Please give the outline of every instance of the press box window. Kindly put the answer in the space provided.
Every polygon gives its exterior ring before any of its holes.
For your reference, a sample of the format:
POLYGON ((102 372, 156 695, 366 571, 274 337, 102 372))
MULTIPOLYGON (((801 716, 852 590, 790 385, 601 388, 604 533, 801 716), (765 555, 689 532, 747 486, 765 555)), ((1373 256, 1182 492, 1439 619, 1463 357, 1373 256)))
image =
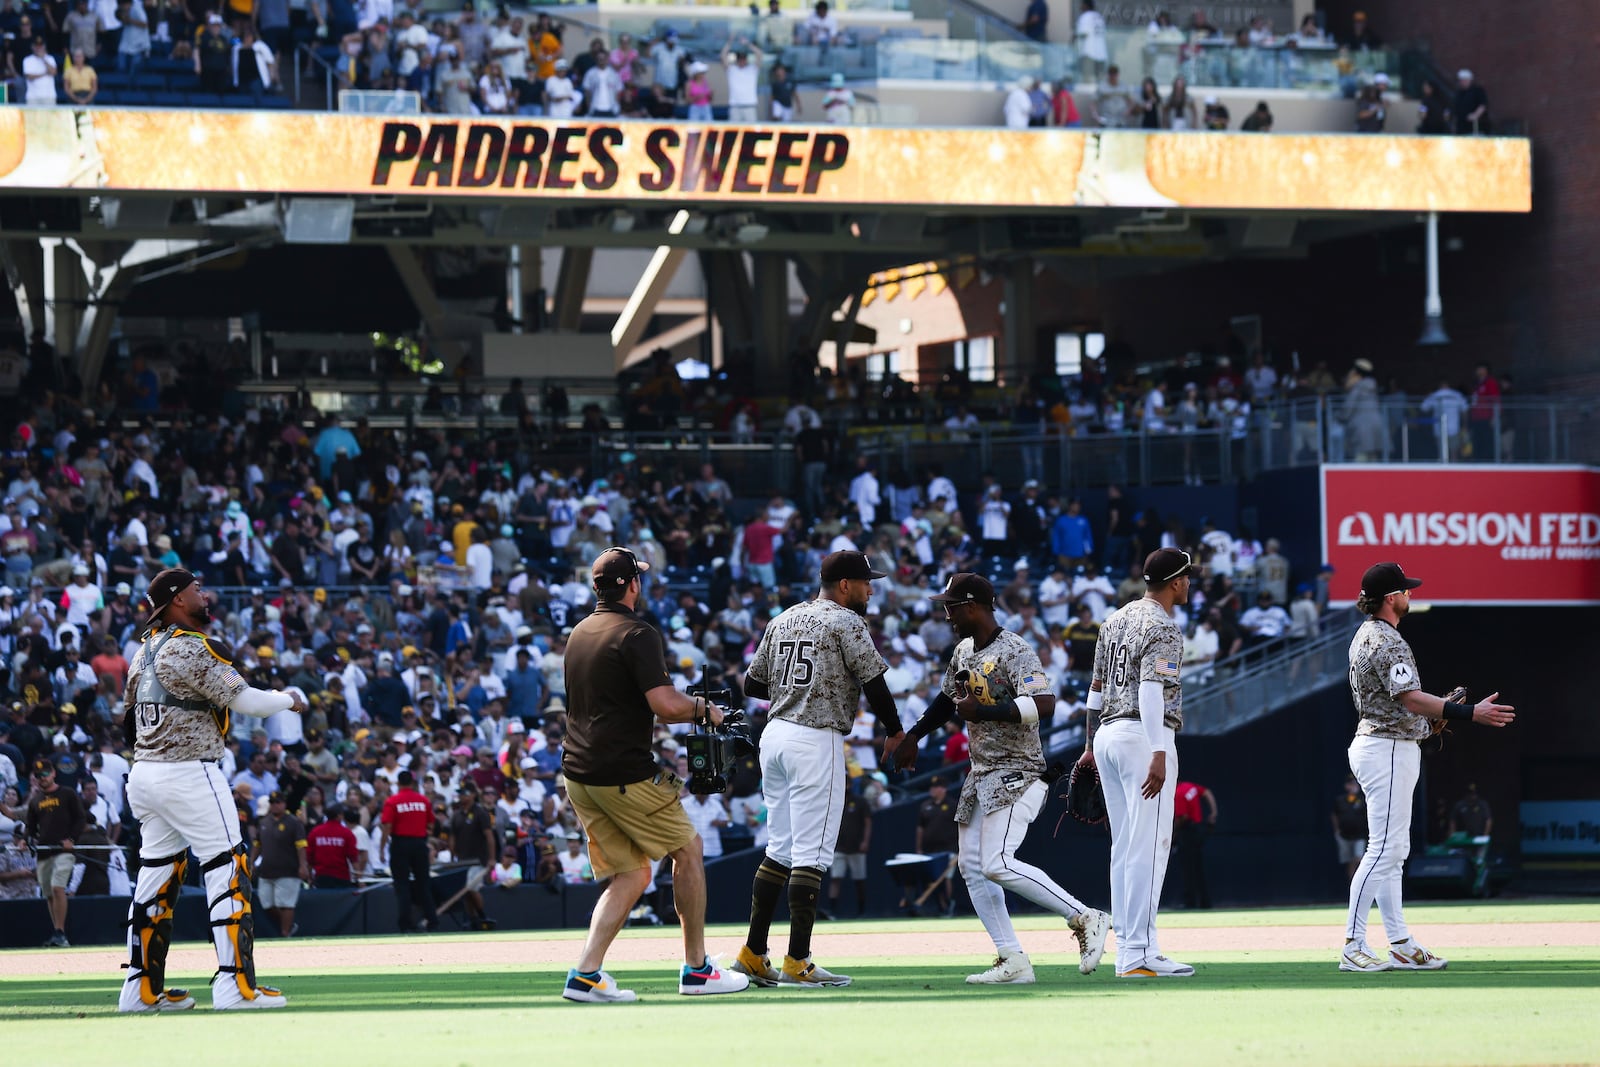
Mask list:
POLYGON ((1085 359, 1099 358, 1105 350, 1105 334, 1096 332, 1082 333, 1058 333, 1055 344, 1055 372, 1058 377, 1073 378, 1081 376, 1085 359))

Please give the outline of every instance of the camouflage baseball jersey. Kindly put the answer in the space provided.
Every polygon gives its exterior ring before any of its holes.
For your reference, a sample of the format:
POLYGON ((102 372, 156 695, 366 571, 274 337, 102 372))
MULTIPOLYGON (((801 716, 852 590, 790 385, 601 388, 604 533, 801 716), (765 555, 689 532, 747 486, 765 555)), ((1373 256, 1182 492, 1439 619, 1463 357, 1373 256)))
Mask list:
POLYGON ((1114 612, 1101 627, 1096 647, 1093 679, 1100 681, 1104 694, 1104 707, 1100 714, 1100 724, 1121 720, 1140 720, 1139 689, 1142 682, 1155 681, 1162 684, 1164 699, 1163 724, 1177 732, 1182 726, 1180 668, 1183 657, 1183 638, 1181 630, 1160 604, 1141 598, 1114 612))
POLYGON ((785 719, 800 725, 848 733, 855 722, 863 685, 884 673, 889 667, 872 642, 864 617, 846 607, 820 597, 785 610, 767 627, 746 676, 768 684, 771 694, 771 719, 785 719))
MULTIPOLYGON (((1045 766, 1038 724, 974 721, 966 723, 972 771, 964 784, 955 815, 958 823, 969 824, 977 808, 987 815, 1012 805, 1039 777, 1045 766)), ((971 676, 969 687, 980 703, 992 705, 1004 699, 1050 693, 1050 686, 1037 654, 1019 635, 1003 629, 987 647, 975 650, 973 638, 963 639, 955 648, 941 684, 945 695, 958 699, 957 674, 965 669, 971 676)))
POLYGON ((124 701, 126 713, 133 716, 136 724, 135 759, 157 762, 211 761, 222 758, 228 706, 248 686, 219 647, 199 633, 171 628, 151 633, 131 663, 124 701))
POLYGON ((1349 679, 1354 704, 1360 718, 1357 734, 1392 739, 1421 740, 1431 736, 1431 724, 1426 717, 1407 712, 1397 698, 1407 692, 1420 689, 1420 681, 1412 651, 1393 625, 1370 618, 1356 632, 1349 650, 1349 679))

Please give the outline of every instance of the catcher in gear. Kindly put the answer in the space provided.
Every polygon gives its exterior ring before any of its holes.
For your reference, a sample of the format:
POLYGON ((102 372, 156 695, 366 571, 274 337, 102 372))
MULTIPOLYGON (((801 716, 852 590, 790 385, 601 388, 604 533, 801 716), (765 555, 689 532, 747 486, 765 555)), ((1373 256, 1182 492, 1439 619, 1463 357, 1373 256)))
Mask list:
POLYGON ((148 634, 130 666, 123 715, 135 737, 134 762, 128 778, 127 801, 141 828, 140 869, 129 910, 127 975, 119 999, 119 1012, 158 1012, 192 1008, 195 1002, 186 990, 165 988, 164 975, 174 915, 190 849, 199 857, 218 966, 212 981, 212 1006, 219 1010, 278 1008, 286 1003, 279 990, 257 984, 254 970, 250 864, 233 804, 219 801, 231 792, 218 764, 231 712, 262 718, 285 711, 304 712, 300 696, 250 688, 234 668, 227 653, 204 634, 211 620, 210 602, 195 575, 183 569, 166 569, 154 577, 146 596, 148 634))
POLYGON ((917 743, 957 713, 966 721, 972 765, 957 806, 960 867, 976 911, 994 943, 998 958, 988 970, 967 977, 968 984, 1021 984, 1034 982, 1034 970, 1018 939, 1006 907, 1006 889, 1065 919, 1080 944, 1080 973, 1093 973, 1101 958, 1110 917, 1081 903, 1040 869, 1016 859, 1016 851, 1048 795, 1039 726, 1052 718, 1056 701, 1036 653, 1021 637, 1001 627, 994 616, 994 587, 979 574, 954 574, 943 593, 930 598, 942 606, 961 640, 954 651, 941 691, 909 734, 909 745, 891 737, 885 744, 885 755, 903 769, 915 761, 917 743))

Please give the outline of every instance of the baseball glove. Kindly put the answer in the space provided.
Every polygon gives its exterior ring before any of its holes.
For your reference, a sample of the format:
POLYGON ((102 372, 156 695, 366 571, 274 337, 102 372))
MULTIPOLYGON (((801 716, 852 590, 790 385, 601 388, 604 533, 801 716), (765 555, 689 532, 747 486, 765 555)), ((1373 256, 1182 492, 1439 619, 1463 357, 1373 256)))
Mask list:
MULTIPOLYGON (((1448 703, 1465 701, 1467 693, 1466 686, 1457 686, 1443 696, 1443 700, 1448 703)), ((1431 736, 1436 737, 1448 732, 1449 724, 1447 720, 1442 718, 1430 720, 1431 736)))
POLYGON ((1078 764, 1073 767, 1068 779, 1066 798, 1067 812, 1080 822, 1092 826, 1101 825, 1107 822, 1106 802, 1097 769, 1093 766, 1078 764))

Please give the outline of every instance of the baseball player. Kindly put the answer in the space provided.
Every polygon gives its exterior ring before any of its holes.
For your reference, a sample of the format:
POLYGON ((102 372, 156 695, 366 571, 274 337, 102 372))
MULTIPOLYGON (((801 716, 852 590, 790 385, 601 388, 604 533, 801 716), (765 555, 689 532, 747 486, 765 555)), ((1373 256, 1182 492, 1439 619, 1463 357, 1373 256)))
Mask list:
POLYGON ((960 638, 945 674, 941 691, 908 735, 909 743, 886 745, 902 769, 915 762, 917 743, 957 712, 967 723, 971 768, 957 804, 959 864, 975 909, 995 945, 997 957, 990 969, 966 977, 967 984, 1028 984, 1036 981, 1033 967, 1016 934, 1004 900, 1006 889, 1067 920, 1080 945, 1080 973, 1091 974, 1099 964, 1111 919, 1104 913, 1084 905, 1038 868, 1018 860, 1014 854, 1048 796, 1039 726, 1053 717, 1055 699, 1037 654, 1020 636, 1001 627, 994 617, 994 590, 990 582, 978 574, 957 573, 932 600, 941 604, 960 638))
POLYGON ((231 712, 262 719, 285 710, 304 713, 300 696, 250 688, 233 667, 227 654, 203 634, 211 619, 209 599, 194 574, 182 569, 165 569, 152 580, 145 595, 148 634, 130 666, 124 701, 125 728, 134 748, 134 762, 128 778, 127 800, 141 826, 140 869, 129 912, 127 975, 118 1004, 122 1013, 191 1009, 195 1002, 186 990, 164 988, 163 980, 174 914, 190 849, 200 859, 218 965, 212 984, 213 1007, 219 1010, 279 1008, 287 1002, 279 990, 257 984, 254 970, 250 864, 227 782, 219 767, 231 712))
POLYGON ((1513 707, 1496 703, 1497 692, 1472 705, 1460 702, 1461 689, 1441 698, 1422 692, 1413 653, 1396 628, 1410 608, 1410 591, 1423 583, 1407 576, 1396 562, 1375 563, 1363 575, 1357 609, 1369 618, 1357 631, 1349 650, 1349 681, 1360 724, 1348 752, 1350 765, 1366 797, 1368 845, 1351 883, 1345 939, 1339 970, 1368 973, 1393 969, 1440 970, 1448 963, 1411 938, 1400 903, 1403 863, 1409 852, 1413 797, 1420 770, 1420 742, 1431 736, 1435 725, 1460 720, 1501 728, 1514 720, 1513 707), (1376 901, 1390 946, 1386 957, 1377 957, 1367 946, 1365 937, 1369 911, 1376 901))
POLYGON ((823 875, 830 869, 839 833, 847 785, 844 738, 853 726, 863 691, 878 720, 894 732, 891 742, 901 735, 900 718, 883 676, 889 667, 874 645, 863 617, 871 595, 871 582, 887 575, 873 570, 862 551, 842 550, 826 555, 820 567, 821 591, 817 598, 787 609, 768 626, 745 677, 746 695, 771 702, 769 721, 760 739, 761 784, 768 811, 768 844, 753 881, 751 921, 747 938, 731 968, 763 987, 790 984, 811 987, 848 987, 851 977, 830 972, 812 962, 810 945, 823 875), (770 926, 785 886, 791 919, 789 949, 780 969, 774 968, 766 951, 770 926))
POLYGON ((1187 977, 1194 968, 1161 955, 1155 923, 1171 847, 1178 768, 1174 737, 1181 727, 1180 663, 1183 657, 1183 634, 1172 618, 1174 606, 1188 601, 1192 561, 1185 551, 1165 547, 1149 554, 1144 562, 1145 596, 1118 609, 1105 621, 1098 636, 1089 698, 1089 744, 1078 763, 1099 768, 1112 839, 1110 876, 1114 922, 1117 938, 1117 976, 1123 978, 1187 977))

